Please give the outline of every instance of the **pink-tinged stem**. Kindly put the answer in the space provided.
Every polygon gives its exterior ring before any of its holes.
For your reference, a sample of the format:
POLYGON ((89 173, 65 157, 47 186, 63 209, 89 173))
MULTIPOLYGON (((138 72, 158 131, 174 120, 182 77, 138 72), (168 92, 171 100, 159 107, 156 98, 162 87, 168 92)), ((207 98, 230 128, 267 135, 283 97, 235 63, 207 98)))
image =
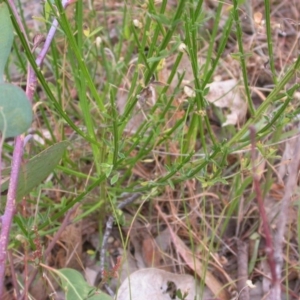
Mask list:
POLYGON ((12 221, 15 211, 15 203, 19 173, 22 158, 23 154, 23 136, 18 136, 15 140, 15 145, 12 162, 12 168, 9 185, 6 204, 5 211, 2 217, 2 226, 0 238, 0 298, 1 300, 4 290, 4 281, 6 262, 7 252, 7 248, 9 240, 9 235, 12 223, 12 221))
MULTIPOLYGON (((9 235, 15 210, 16 210, 15 203, 19 173, 21 162, 23 156, 24 136, 19 136, 15 138, 15 145, 13 154, 11 174, 7 197, 7 200, 4 214, 1 219, 2 229, 1 227, 0 242, 0 298, 1 300, 4 292, 4 281, 7 252, 7 248, 9 240, 9 235)), ((54 19, 42 49, 36 60, 37 66, 40 67, 49 49, 52 40, 53 40, 58 24, 58 20, 54 19)), ((33 97, 36 85, 36 76, 29 65, 26 92, 29 101, 32 102, 33 97)), ((28 40, 22 23, 18 14, 13 0, 8 0, 8 3, 20 28, 28 44, 28 40)), ((62 0, 62 5, 64 9, 69 5, 75 2, 74 0, 62 0)))
POLYGON ((275 265, 276 267, 274 256, 274 245, 273 245, 271 232, 269 227, 267 215, 265 209, 261 190, 258 175, 256 171, 255 160, 255 136, 256 132, 255 129, 252 125, 249 129, 250 130, 251 146, 252 157, 253 169, 253 177, 254 189, 256 193, 256 197, 257 201, 262 224, 263 231, 265 236, 266 247, 265 248, 266 256, 270 269, 272 280, 272 285, 276 284, 278 279, 277 277, 276 270, 275 265))

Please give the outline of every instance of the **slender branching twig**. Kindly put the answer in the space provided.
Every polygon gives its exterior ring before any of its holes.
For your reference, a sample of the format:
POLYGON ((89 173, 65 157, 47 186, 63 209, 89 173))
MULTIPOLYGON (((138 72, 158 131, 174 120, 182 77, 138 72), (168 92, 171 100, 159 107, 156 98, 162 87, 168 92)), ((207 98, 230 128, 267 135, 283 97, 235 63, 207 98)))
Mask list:
MULTIPOLYGON (((113 215, 111 215, 108 219, 103 237, 100 254, 100 272, 101 278, 103 274, 105 269, 105 257, 108 239, 111 233, 113 227, 114 219, 115 219, 113 215)), ((138 193, 136 193, 129 197, 125 199, 125 200, 118 204, 117 209, 122 209, 125 207, 129 204, 135 201, 139 198, 140 198, 142 194, 138 193)), ((113 296, 114 294, 107 284, 103 284, 109 294, 113 296)))

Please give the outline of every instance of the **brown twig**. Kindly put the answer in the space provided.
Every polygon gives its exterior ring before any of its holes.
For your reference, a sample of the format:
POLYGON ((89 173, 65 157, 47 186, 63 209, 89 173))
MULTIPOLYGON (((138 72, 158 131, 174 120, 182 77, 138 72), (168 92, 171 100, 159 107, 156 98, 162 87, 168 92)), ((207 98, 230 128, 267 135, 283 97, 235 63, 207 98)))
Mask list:
POLYGON ((237 252, 238 266, 238 272, 237 289, 239 296, 238 300, 249 300, 249 289, 247 288, 248 270, 248 244, 238 239, 237 240, 237 246, 238 254, 237 252))
MULTIPOLYGON (((100 275, 102 279, 102 275, 103 276, 105 268, 105 257, 107 245, 108 240, 112 230, 113 226, 114 219, 115 219, 113 215, 111 215, 108 220, 106 224, 105 232, 104 232, 100 253, 100 275)), ((123 209, 124 207, 140 198, 142 194, 138 193, 137 193, 127 198, 119 204, 118 203, 117 209, 123 209)), ((113 292, 107 284, 105 282, 104 286, 108 293, 112 296, 114 296, 113 292)))
POLYGON ((15 295, 16 299, 19 299, 20 295, 19 287, 17 281, 16 274, 14 266, 13 259, 12 251, 10 249, 8 252, 8 258, 10 262, 11 276, 14 289, 14 297, 15 295))
MULTIPOLYGON (((274 250, 275 266, 277 278, 280 278, 282 270, 283 258, 283 254, 282 252, 284 236, 287 222, 289 204, 293 193, 297 185, 298 174, 298 170, 300 159, 300 138, 298 137, 295 142, 294 152, 293 153, 291 163, 289 164, 287 172, 289 175, 286 180, 285 191, 281 204, 277 221, 276 227, 277 231, 274 235, 274 250)), ((271 289, 270 300, 273 299, 274 295, 281 295, 281 287, 279 279, 271 289)))

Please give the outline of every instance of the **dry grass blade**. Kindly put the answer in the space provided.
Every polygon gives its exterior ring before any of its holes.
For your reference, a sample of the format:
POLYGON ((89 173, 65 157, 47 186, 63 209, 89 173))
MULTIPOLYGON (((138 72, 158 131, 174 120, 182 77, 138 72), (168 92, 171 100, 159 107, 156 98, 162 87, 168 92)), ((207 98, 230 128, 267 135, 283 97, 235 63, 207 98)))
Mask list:
POLYGON ((239 240, 237 240, 238 254, 238 281, 237 283, 238 291, 240 299, 245 300, 249 300, 249 291, 246 287, 247 287, 248 271, 248 244, 239 240))
POLYGON ((203 266, 203 265, 195 256, 191 251, 184 243, 175 233, 170 226, 167 221, 164 213, 163 213, 158 205, 155 205, 156 209, 168 225, 171 235, 173 244, 176 246, 176 249, 181 256, 189 267, 204 281, 206 285, 212 292, 217 297, 222 300, 229 300, 230 298, 228 294, 224 289, 223 286, 215 276, 203 266))
POLYGON ((300 82, 299 77, 300 1, 201 1, 156 0, 152 1, 73 1, 7 0, 14 26, 17 36, 5 68, 4 80, 27 90, 27 95, 33 102, 34 121, 24 140, 17 139, 15 148, 24 151, 23 161, 14 159, 12 140, 4 140, 2 152, 2 197, 0 214, 4 212, 9 175, 7 171, 12 164, 21 170, 35 156, 61 140, 68 140, 68 149, 43 183, 35 171, 26 179, 27 183, 36 178, 40 185, 15 202, 9 201, 16 208, 9 211, 9 217, 0 216, 2 229, 7 228, 4 241, 9 243, 9 259, 2 258, 6 298, 0 293, 0 299, 29 299, 70 298, 56 279, 57 270, 66 267, 79 270, 93 289, 107 291, 111 300, 123 295, 128 300, 164 299, 207 300, 283 300, 298 299, 300 294, 300 203, 298 174, 300 158, 300 82), (133 294, 121 293, 123 282, 133 294), (251 124, 255 130, 252 134, 252 151, 249 130, 251 124), (149 293, 142 294, 142 286, 149 286, 149 293), (189 278, 190 285, 184 284, 183 278, 189 278), (128 276, 139 279, 134 284, 128 276), (65 10, 67 4, 75 4, 65 10))

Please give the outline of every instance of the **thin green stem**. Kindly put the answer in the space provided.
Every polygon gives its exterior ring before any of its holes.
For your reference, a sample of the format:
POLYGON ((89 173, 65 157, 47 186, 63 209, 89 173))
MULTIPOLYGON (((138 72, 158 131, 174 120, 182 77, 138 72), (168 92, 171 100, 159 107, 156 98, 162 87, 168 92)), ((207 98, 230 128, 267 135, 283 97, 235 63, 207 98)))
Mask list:
POLYGON ((252 117, 256 114, 254 106, 251 98, 249 86, 248 79, 246 64, 246 55, 244 51, 243 46, 242 31, 240 23, 238 7, 238 0, 233 0, 234 7, 233 9, 233 13, 235 21, 236 27, 236 34, 239 50, 239 56, 241 65, 244 84, 247 100, 249 110, 252 117))
POLYGON ((267 35, 267 41, 268 49, 269 61, 272 74, 273 80, 276 85, 277 82, 277 77, 274 62, 274 57, 273 48, 272 37, 271 26, 270 7, 270 1, 268 0, 264 0, 265 6, 266 31, 267 35))
POLYGON ((297 60, 290 68, 286 73, 285 75, 278 83, 272 91, 265 100, 259 107, 256 111, 255 116, 249 119, 243 127, 237 133, 226 145, 228 147, 232 146, 235 143, 241 139, 246 133, 249 129, 249 126, 258 122, 263 114, 274 100, 276 97, 295 74, 296 72, 300 67, 300 55, 297 60))

